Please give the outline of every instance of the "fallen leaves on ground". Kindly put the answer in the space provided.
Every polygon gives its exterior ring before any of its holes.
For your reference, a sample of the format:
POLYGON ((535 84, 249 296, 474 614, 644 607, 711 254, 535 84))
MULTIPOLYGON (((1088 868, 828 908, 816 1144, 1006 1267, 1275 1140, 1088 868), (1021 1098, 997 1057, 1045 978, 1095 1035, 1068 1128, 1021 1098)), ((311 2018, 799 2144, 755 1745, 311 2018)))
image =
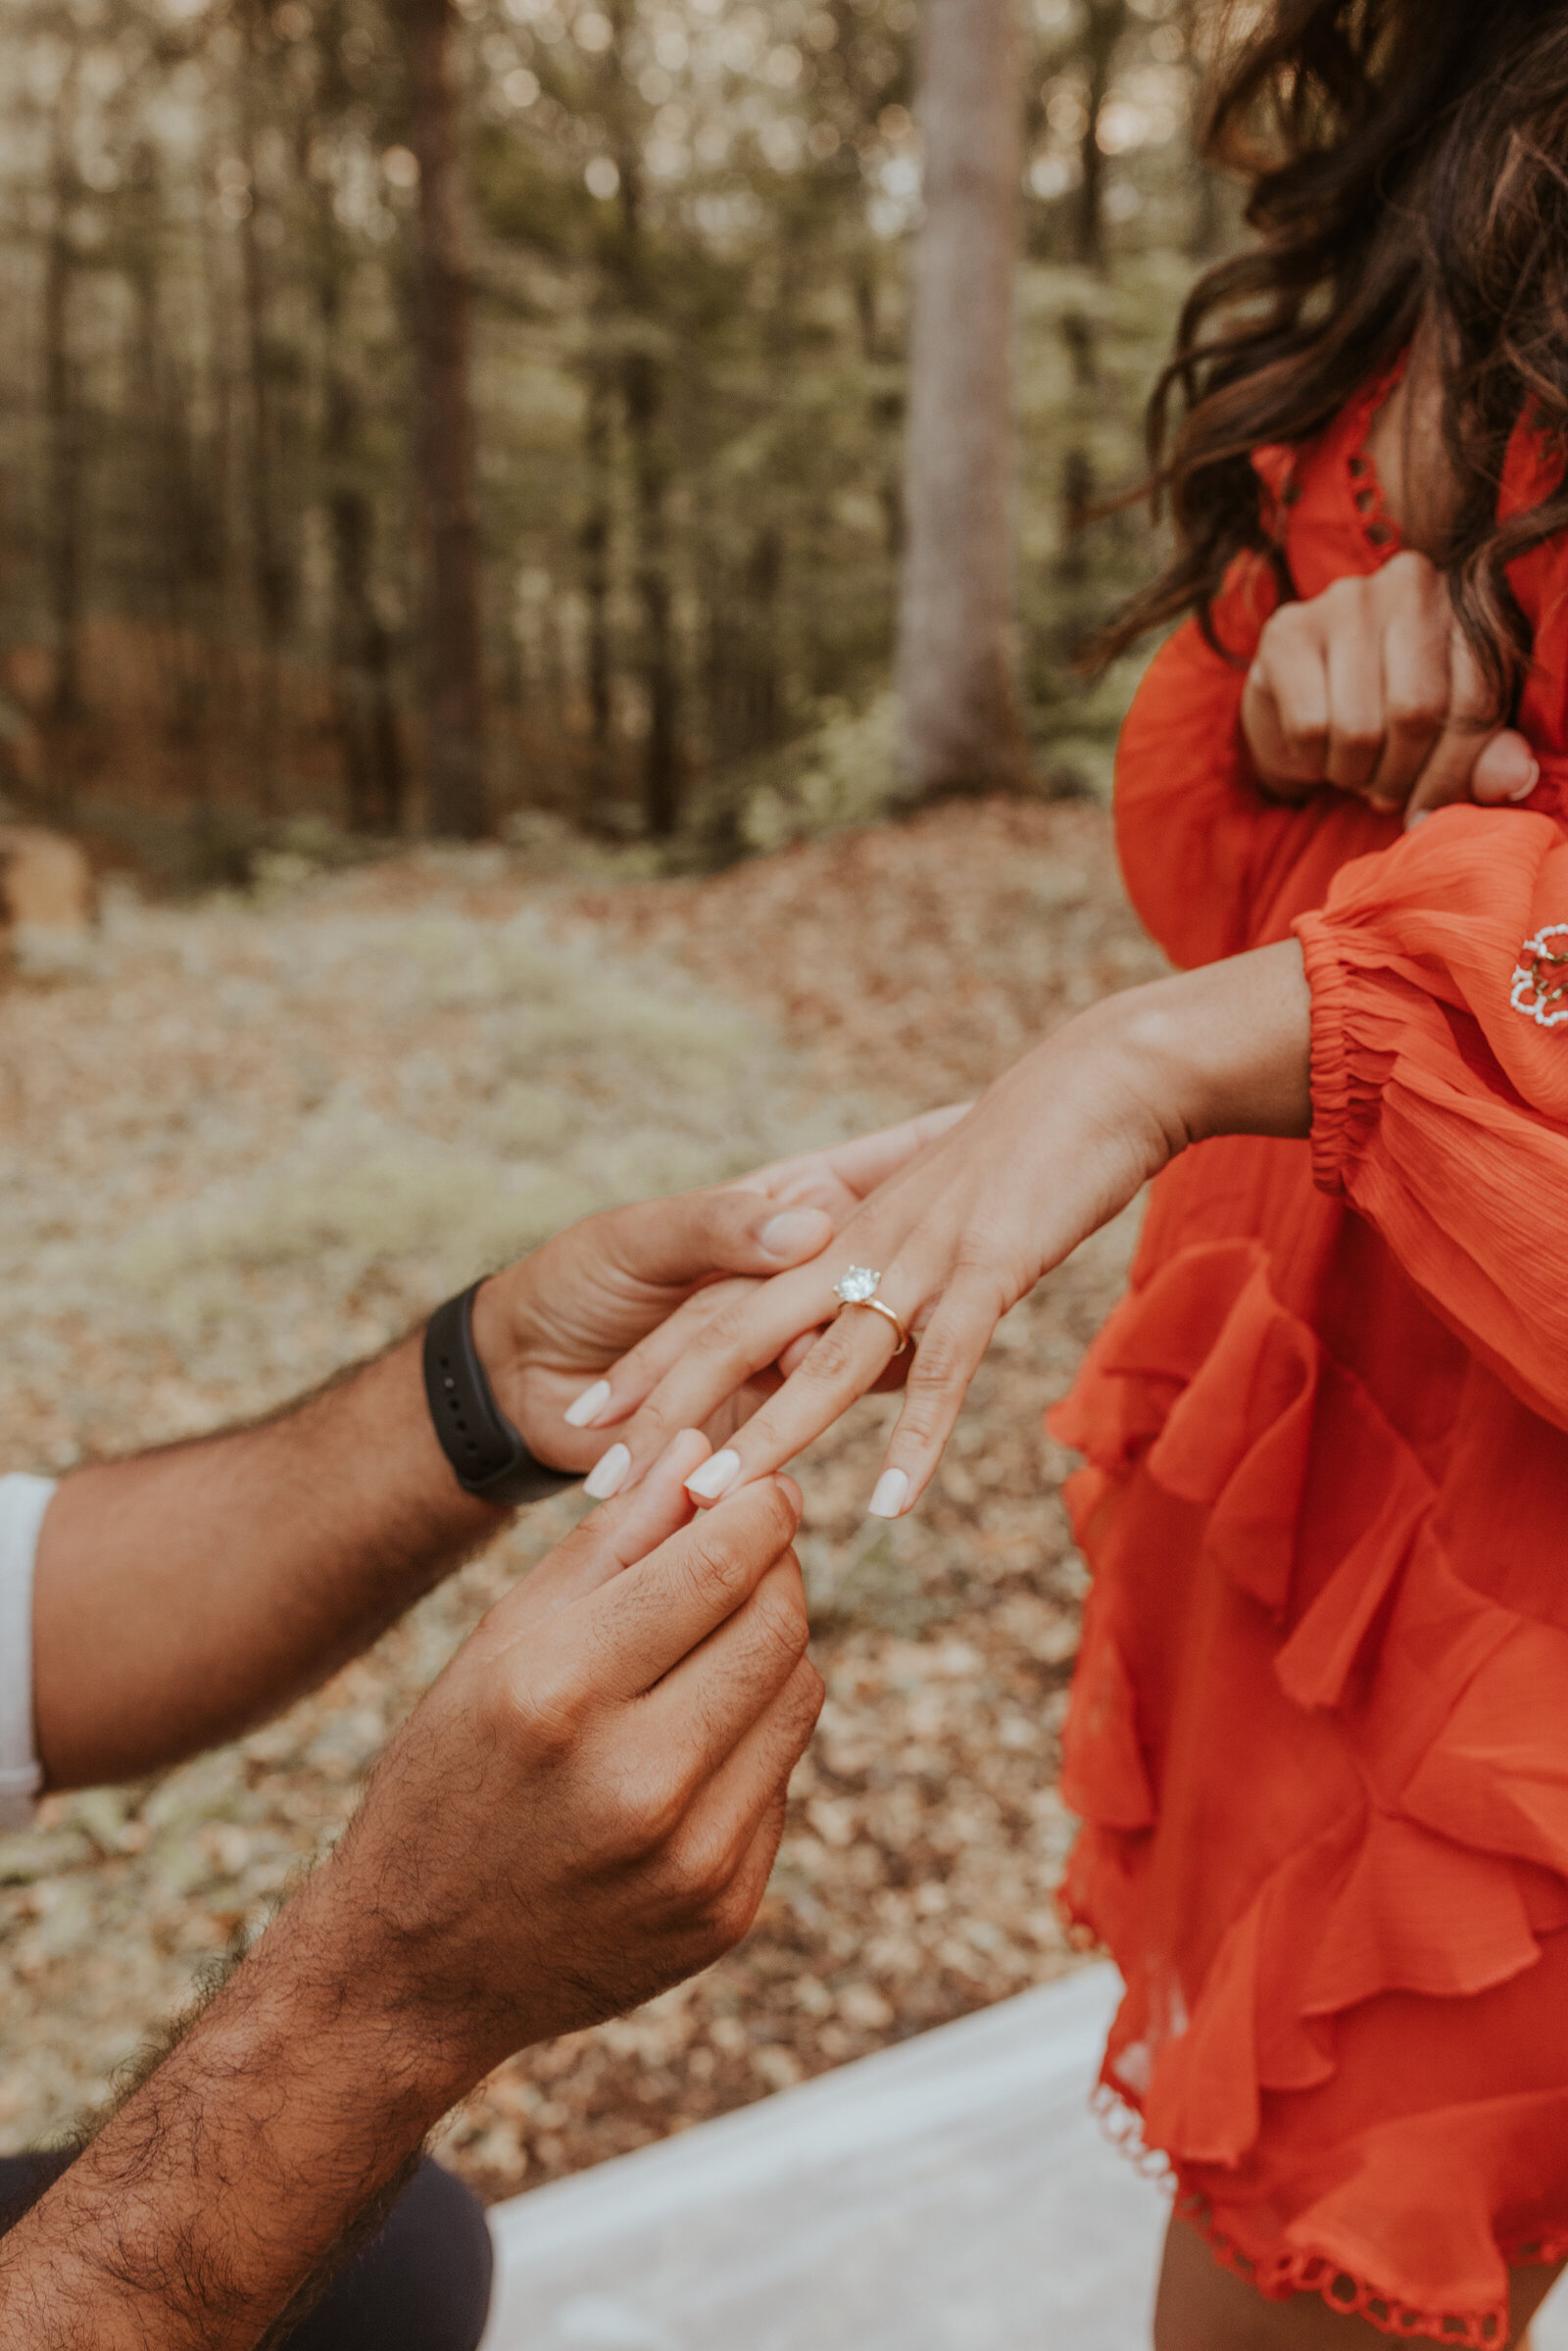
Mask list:
MULTIPOLYGON (((1072 1009, 1159 968, 1121 898, 1102 811, 995 802, 813 842, 699 882, 590 884, 495 852, 420 853, 252 901, 157 907, 114 897, 95 976, 0 996, 7 1117, 1 1254, 13 1344, 0 1373, 1 1467, 51 1469, 266 1409, 406 1326, 474 1270, 601 1202, 700 1180, 972 1090, 1072 1009)), ((1083 1582, 1056 1493, 1065 1462, 1040 1426, 1123 1278, 1132 1216, 1093 1241, 1002 1325, 931 1495, 913 1518, 885 1529, 863 1518, 891 1404, 872 1398, 806 1456, 804 1555, 829 1703, 796 1782, 781 1858, 755 1933, 718 1967, 634 2015, 512 2060, 449 2121, 445 2155, 498 2196, 638 2145, 1048 1978, 1072 1963, 1052 1900, 1072 1830, 1055 1793, 1058 1735, 1083 1582)), ((370 1760, 482 1608, 570 1525, 579 1503, 566 1496, 538 1510, 321 1690, 253 1737, 144 1786, 48 1799, 37 1830, 0 1840, 0 1968, 12 2029, 0 2091, 0 2146, 29 2145, 66 2126, 211 1964, 258 1931, 290 1879, 341 1830, 370 1760)))

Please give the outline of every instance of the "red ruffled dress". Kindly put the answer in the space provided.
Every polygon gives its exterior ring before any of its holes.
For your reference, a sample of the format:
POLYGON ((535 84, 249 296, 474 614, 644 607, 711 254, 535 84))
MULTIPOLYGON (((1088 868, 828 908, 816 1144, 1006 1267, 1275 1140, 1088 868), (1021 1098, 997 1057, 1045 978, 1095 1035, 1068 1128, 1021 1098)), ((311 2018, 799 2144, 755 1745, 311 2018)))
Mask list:
MULTIPOLYGON (((1127 721, 1118 756, 1118 833, 1127 885, 1152 936, 1188 967, 1297 934, 1312 990, 1311 1143, 1237 1138, 1195 1147, 1156 1181, 1129 1290, 1051 1425, 1088 1458, 1068 1496, 1094 1580, 1066 1736, 1065 1796, 1084 1823, 1064 1889, 1069 1911, 1111 1949, 1127 1984, 1102 2075, 1222 2257, 1272 2296, 1311 2287, 1394 2334, 1485 2345, 1504 2336, 1508 2264, 1568 2256, 1568 550, 1557 542, 1517 565, 1513 584, 1536 628, 1536 661, 1519 721, 1544 764, 1526 808, 1443 810, 1411 832, 1334 792, 1287 808, 1258 794, 1238 729, 1243 674, 1188 623, 1157 654, 1127 721)), ((1301 597, 1387 561, 1399 544, 1362 451, 1383 379, 1309 448, 1257 453, 1278 538, 1301 597)), ((1222 641, 1245 658, 1276 598, 1271 565, 1253 555, 1235 562, 1216 616, 1222 641)), ((1503 506, 1534 505, 1546 485, 1547 456, 1524 430, 1511 450, 1503 506)))

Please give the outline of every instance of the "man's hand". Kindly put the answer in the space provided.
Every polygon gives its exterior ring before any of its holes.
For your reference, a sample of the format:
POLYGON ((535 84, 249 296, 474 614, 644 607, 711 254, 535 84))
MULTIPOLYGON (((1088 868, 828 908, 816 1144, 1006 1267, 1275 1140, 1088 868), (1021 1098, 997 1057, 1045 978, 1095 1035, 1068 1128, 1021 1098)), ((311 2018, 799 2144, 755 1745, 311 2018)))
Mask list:
POLYGON ((1467 798, 1487 806, 1522 801, 1539 780, 1539 768, 1525 736, 1489 718, 1490 692, 1467 641, 1457 625, 1443 576, 1425 556, 1404 550, 1372 575, 1343 577, 1314 599, 1283 604, 1266 622, 1244 691, 1242 728, 1257 776, 1273 796, 1295 800, 1327 786, 1364 799, 1379 811, 1405 810, 1407 825, 1439 806, 1467 798))
MULTIPOLYGON (((66 1479, 43 1519, 34 1596, 35 1730, 48 1783, 58 1787, 129 1779, 247 1729, 338 1667, 497 1530, 499 1511, 462 1492, 437 1442, 424 1396, 418 1334, 287 1412, 247 1429, 80 1471, 66 1479)), ((591 1217, 483 1287, 475 1303, 475 1338, 500 1401, 542 1462, 586 1470, 605 1450, 589 1412, 564 1417, 585 1387, 652 1331, 666 1349, 764 1276, 811 1260, 842 1218, 958 1112, 953 1110, 760 1171, 737 1185, 591 1217)), ((777 1379, 768 1371, 712 1416, 714 1436, 725 1439, 777 1379)))
MULTIPOLYGON (((498 1399, 537 1458, 553 1467, 589 1470, 605 1449, 591 1432, 599 1422, 597 1384, 612 1364, 685 1309, 664 1343, 677 1352, 703 1321, 743 1295, 748 1284, 812 1260, 865 1198, 962 1112, 955 1106, 844 1145, 771 1164, 734 1184, 605 1212, 578 1224, 482 1287, 474 1305, 474 1337, 498 1399)), ((726 1437, 746 1405, 738 1398, 711 1434, 726 1437)), ((770 1384, 763 1379, 748 1400, 755 1402, 770 1384)))
POLYGON ((707 1454, 703 1439, 683 1434, 635 1494, 587 1522, 487 1616, 389 1748, 345 1837, 181 2042, 0 2247, 0 2340, 39 2351, 236 2351, 253 2343, 454 2100, 516 2047, 626 2009, 720 1956, 751 1925, 777 1848, 788 1780, 815 1723, 823 1689, 808 1658, 805 1600, 792 1548, 801 1499, 789 1481, 766 1478, 694 1524, 681 1485, 707 1454))
POLYGON ((706 1442, 691 1432, 676 1439, 644 1486, 587 1521, 488 1614, 378 1765, 361 1812, 315 1891, 394 2019, 416 2020, 419 2046, 450 2048, 457 2077, 470 2079, 521 2044, 626 2009, 713 1960, 750 1927, 777 1851, 787 1781, 817 1718, 823 1687, 808 1657, 805 1594, 792 1545, 802 1505, 792 1481, 764 1479, 711 1517, 693 1522, 682 1481, 709 1456, 706 1442))

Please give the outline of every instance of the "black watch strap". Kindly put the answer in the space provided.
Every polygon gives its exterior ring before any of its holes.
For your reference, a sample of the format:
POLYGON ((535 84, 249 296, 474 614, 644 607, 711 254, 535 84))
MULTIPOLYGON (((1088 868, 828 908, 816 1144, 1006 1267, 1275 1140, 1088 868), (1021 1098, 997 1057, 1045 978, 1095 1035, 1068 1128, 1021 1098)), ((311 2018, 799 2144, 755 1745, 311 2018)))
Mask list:
POLYGON ((501 1507, 514 1508, 547 1497, 579 1481, 579 1473, 557 1471, 537 1461, 497 1404, 472 1336, 472 1312, 478 1282, 435 1310, 426 1327, 423 1347, 423 1372, 426 1396, 437 1437, 463 1490, 501 1507))

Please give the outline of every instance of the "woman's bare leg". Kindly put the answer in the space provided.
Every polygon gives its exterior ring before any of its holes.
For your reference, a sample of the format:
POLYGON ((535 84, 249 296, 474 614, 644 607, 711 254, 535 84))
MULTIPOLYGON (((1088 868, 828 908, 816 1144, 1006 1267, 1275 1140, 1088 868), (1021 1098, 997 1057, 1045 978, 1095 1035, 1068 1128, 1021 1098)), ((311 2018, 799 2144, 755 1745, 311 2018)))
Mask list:
MULTIPOLYGON (((1318 2293, 1300 2293, 1284 2302, 1267 2300, 1216 2260, 1199 2230, 1176 2215, 1168 2226, 1156 2302, 1153 2334, 1155 2351, 1389 2351, 1391 2336, 1361 2319, 1336 2314, 1318 2293)), ((1511 2270, 1509 2351, 1528 2351, 1528 2326, 1564 2265, 1511 2270)))

